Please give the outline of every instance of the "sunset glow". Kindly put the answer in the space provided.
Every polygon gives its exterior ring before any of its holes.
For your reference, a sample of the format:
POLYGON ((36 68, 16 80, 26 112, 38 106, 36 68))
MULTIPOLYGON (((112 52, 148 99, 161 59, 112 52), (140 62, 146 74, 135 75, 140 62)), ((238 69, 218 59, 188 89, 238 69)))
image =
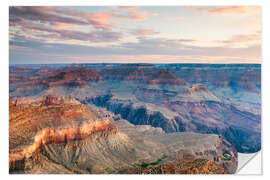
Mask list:
POLYGON ((112 63, 116 62, 125 63, 143 62, 150 63, 261 63, 261 11, 260 7, 253 6, 217 7, 212 6, 196 7, 191 6, 167 7, 144 6, 140 7, 132 6, 127 6, 115 7, 111 6, 89 7, 36 7, 27 6, 21 7, 17 6, 9 8, 9 44, 10 64, 35 64, 66 63, 101 63, 105 62, 112 63))

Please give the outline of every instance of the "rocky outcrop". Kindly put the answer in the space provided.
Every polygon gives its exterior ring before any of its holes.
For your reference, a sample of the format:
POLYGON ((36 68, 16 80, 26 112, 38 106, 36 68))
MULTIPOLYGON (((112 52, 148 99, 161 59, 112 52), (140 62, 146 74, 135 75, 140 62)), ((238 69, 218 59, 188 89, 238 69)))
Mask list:
POLYGON ((208 134, 184 133, 166 133, 155 131, 144 131, 143 135, 140 130, 140 125, 136 126, 129 123, 124 120, 120 120, 113 123, 119 127, 120 131, 126 133, 130 137, 132 141, 139 145, 141 141, 155 143, 160 144, 157 146, 145 145, 145 147, 151 146, 151 151, 154 152, 158 151, 156 148, 160 149, 163 153, 155 158, 145 159, 140 163, 139 167, 127 169, 123 169, 120 173, 143 173, 143 170, 148 167, 156 167, 162 165, 169 164, 173 164, 180 169, 179 163, 181 162, 192 161, 196 159, 207 159, 212 161, 219 167, 224 170, 228 173, 234 173, 237 166, 237 152, 230 143, 220 136, 212 134, 206 135, 208 134))
POLYGON ((196 92, 200 92, 204 91, 205 92, 209 92, 207 88, 202 84, 196 84, 192 85, 192 86, 189 90, 189 91, 191 94, 196 92))
MULTIPOLYGON (((166 132, 183 132, 185 131, 201 133, 211 133, 223 135, 228 141, 234 145, 239 152, 249 152, 249 153, 258 151, 261 147, 260 134, 260 126, 257 125, 260 120, 260 116, 247 112, 238 110, 234 106, 215 101, 187 102, 181 102, 179 101, 166 104, 167 109, 176 113, 173 117, 166 116, 166 112, 162 113, 159 109, 155 111, 147 109, 146 106, 137 106, 131 102, 116 99, 111 95, 106 95, 104 96, 99 96, 86 100, 85 102, 92 103, 98 106, 104 107, 108 110, 121 115, 121 117, 136 125, 150 125, 154 127, 161 127, 166 132)), ((192 91, 201 91, 201 86, 198 88, 193 86, 192 91)))
POLYGON ((227 174, 226 170, 220 166, 214 163, 214 161, 205 159, 196 159, 192 161, 181 161, 177 163, 177 161, 175 164, 171 163, 164 164, 156 167, 149 167, 143 170, 143 173, 146 174, 227 174))
POLYGON ((45 67, 41 67, 37 72, 37 74, 41 75, 54 72, 56 70, 52 68, 47 66, 43 66, 45 67))
POLYGON ((193 84, 192 86, 187 88, 187 89, 182 92, 177 94, 171 101, 191 102, 211 101, 215 101, 218 102, 220 101, 218 97, 217 97, 210 91, 208 89, 205 85, 201 84, 193 84))
POLYGON ((98 73, 94 70, 86 69, 85 70, 81 70, 67 71, 57 73, 55 76, 50 76, 49 79, 51 81, 56 80, 54 81, 65 80, 70 80, 81 79, 87 81, 94 81, 103 80, 103 77, 98 73))
POLYGON ((164 69, 160 71, 159 71, 153 75, 150 79, 147 80, 147 83, 152 84, 165 84, 182 85, 186 85, 187 83, 182 79, 176 76, 173 72, 172 72, 164 69))
POLYGON ((35 71, 35 69, 23 67, 11 67, 10 70, 10 74, 15 74, 13 75, 24 73, 30 73, 35 71))
POLYGON ((18 78, 12 77, 12 92, 17 96, 18 94, 23 97, 33 96, 49 90, 52 88, 63 87, 66 89, 81 88, 85 87, 87 86, 87 82, 96 82, 101 81, 105 78, 98 73, 94 70, 88 69, 84 69, 80 70, 76 70, 68 71, 57 70, 47 73, 40 73, 42 74, 37 73, 36 75, 30 76, 23 76, 18 78))
POLYGON ((137 168, 125 170, 120 173, 127 174, 228 174, 228 172, 222 167, 216 164, 214 161, 205 159, 187 159, 184 161, 178 161, 167 163, 166 163, 159 165, 151 165, 145 168, 137 168))
POLYGON ((85 124, 81 126, 76 126, 65 128, 59 128, 53 129, 47 128, 40 131, 34 136, 34 140, 32 144, 22 149, 17 149, 9 151, 9 167, 10 171, 16 170, 21 169, 19 170, 23 170, 28 167, 26 167, 27 161, 31 161, 34 157, 36 152, 38 152, 40 148, 45 145, 50 144, 54 144, 67 143, 70 141, 82 140, 90 136, 93 138, 102 138, 106 137, 110 135, 114 135, 118 132, 118 128, 112 125, 109 120, 106 119, 102 120, 98 120, 91 123, 85 124), (94 135, 98 134, 98 136, 94 135))
MULTIPOLYGON (((189 163, 196 165, 196 159, 209 160, 203 166, 211 172, 208 168, 215 164, 223 168, 226 172, 233 173, 236 165, 234 147, 240 152, 249 153, 258 151, 261 147, 261 136, 260 65, 218 65, 176 64, 75 64, 70 66, 48 65, 51 69, 36 65, 22 65, 21 68, 29 68, 24 70, 13 71, 16 67, 10 67, 10 109, 9 146, 11 152, 20 151, 34 144, 35 136, 44 130, 59 130, 74 127, 78 128, 91 123, 107 118, 120 128, 118 133, 93 140, 93 137, 101 137, 104 131, 99 131, 84 138, 72 139, 68 142, 52 143, 43 144, 37 151, 33 152, 31 158, 18 160, 15 167, 32 167, 24 169, 23 173, 118 173, 125 168, 131 169, 145 163, 151 164, 166 156, 160 163, 152 166, 154 168, 164 165, 172 166, 177 164, 177 153, 187 147, 196 158, 189 163), (94 104, 110 111, 110 113, 101 114, 91 109, 88 103, 94 104), (121 128, 122 117, 136 125, 134 129, 125 127, 121 128), (70 97, 41 96, 49 94, 67 96, 71 94, 77 99, 70 97), (217 138, 219 134, 231 143, 228 143, 217 138), (204 133, 193 137, 193 133, 204 133), (118 117, 111 118, 114 112, 118 117), (204 137, 213 137, 209 139, 204 141, 204 137), (186 136, 192 136, 189 140, 186 136), (78 100, 86 104, 81 104, 78 100), (24 97, 35 98, 30 99, 24 97)), ((22 168, 14 168, 12 172, 17 172, 22 168)), ((171 171, 176 173, 174 166, 171 171)), ((104 130, 109 134, 109 130, 104 130)), ((186 172, 191 172, 189 168, 186 172)))
POLYGON ((66 144, 71 141, 76 141, 85 139, 90 137, 100 138, 115 134, 119 131, 116 126, 112 125, 108 119, 99 119, 95 113, 89 110, 83 105, 81 104, 72 97, 61 97, 47 96, 36 99, 11 99, 9 103, 10 116, 9 123, 9 133, 10 131, 9 144, 10 149, 9 158, 10 170, 24 169, 25 164, 30 160, 32 160, 35 153, 39 151, 39 149, 48 144, 59 144, 63 143, 66 144))
POLYGON ((89 81, 99 81, 104 79, 100 74, 93 70, 88 69, 84 69, 84 70, 63 71, 58 72, 58 71, 52 75, 48 77, 46 81, 48 82, 49 87, 61 85, 74 86, 82 86, 86 85, 86 82, 89 81))
POLYGON ((24 107, 24 108, 28 107, 32 107, 36 106, 37 107, 53 105, 74 104, 80 104, 80 102, 78 101, 71 95, 67 97, 59 96, 48 95, 43 97, 34 99, 26 98, 11 98, 9 102, 10 105, 14 107, 24 107))
POLYGON ((165 115, 158 111, 150 111, 145 107, 147 106, 138 106, 129 101, 124 101, 115 99, 111 99, 112 95, 106 95, 102 96, 98 96, 93 98, 89 98, 82 102, 85 103, 92 103, 98 106, 104 107, 108 110, 111 111, 116 114, 120 114, 123 119, 127 119, 130 122, 136 125, 150 125, 154 127, 160 127, 166 132, 176 132, 180 131, 179 127, 176 121, 172 118, 166 117, 165 115))
POLYGON ((206 135, 190 133, 173 133, 167 134, 159 128, 144 125, 136 127, 120 117, 114 118, 114 114, 110 113, 101 117, 100 112, 104 115, 104 111, 97 112, 89 110, 85 105, 81 104, 72 97, 59 97, 49 96, 35 99, 14 99, 10 100, 10 111, 9 162, 9 167, 10 173, 119 173, 125 169, 130 169, 139 167, 145 162, 147 163, 161 157, 167 157, 162 160, 163 165, 181 158, 186 160, 188 157, 186 152, 190 152, 194 157, 213 160, 217 164, 224 168, 229 173, 234 173, 237 165, 237 153, 231 145, 216 135, 206 135), (230 159, 226 161, 222 159, 223 153, 227 153, 230 159))
POLYGON ((213 133, 223 135, 230 143, 234 145, 239 152, 257 152, 261 147, 261 129, 258 123, 261 117, 245 111, 241 111, 231 105, 225 104, 220 102, 210 101, 206 101, 202 102, 172 102, 167 106, 174 111, 178 111, 181 116, 182 117, 178 118, 177 117, 179 126, 182 126, 184 131, 190 131, 204 133, 213 133))
POLYGON ((149 64, 122 64, 122 65, 114 67, 109 67, 102 70, 101 71, 100 73, 106 78, 104 79, 123 80, 141 80, 143 81, 152 76, 152 74, 156 72, 157 71, 153 65, 149 64))

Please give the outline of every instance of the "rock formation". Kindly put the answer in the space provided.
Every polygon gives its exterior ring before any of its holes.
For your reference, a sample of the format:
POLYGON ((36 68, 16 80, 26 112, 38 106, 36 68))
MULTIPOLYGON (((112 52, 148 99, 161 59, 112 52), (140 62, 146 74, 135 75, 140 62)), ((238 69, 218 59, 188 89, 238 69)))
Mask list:
POLYGON ((182 85, 186 85, 187 83, 182 79, 176 76, 173 72, 169 71, 162 69, 164 70, 159 71, 156 73, 149 79, 146 81, 150 84, 165 84, 182 85))
MULTIPOLYGON (((189 100, 185 101, 172 101, 164 105, 163 112, 156 107, 156 110, 150 109, 143 105, 136 105, 132 102, 114 98, 110 95, 100 96, 88 99, 86 102, 93 103, 98 106, 104 107, 113 112, 119 114, 130 122, 137 125, 150 125, 156 127, 161 127, 166 132, 183 132, 183 131, 203 133, 211 133, 220 134, 227 138, 227 140, 235 146, 239 152, 255 152, 259 150, 261 145, 260 140, 260 126, 256 125, 260 119, 260 117, 251 113, 239 110, 233 106, 217 101, 194 101, 189 100), (169 116, 166 114, 172 114, 169 116)), ((196 92, 199 90, 193 87, 191 89, 192 93, 196 92)), ((209 97, 209 95, 205 95, 202 97, 209 97)), ((206 89, 202 90, 207 93, 206 89)))
POLYGON ((187 156, 185 152, 192 152, 194 159, 211 159, 217 167, 223 168, 226 173, 232 173, 236 170, 237 164, 237 154, 234 148, 230 144, 220 137, 216 135, 206 135, 190 133, 178 133, 166 134, 161 129, 157 129, 150 126, 135 126, 124 120, 110 116, 106 118, 102 117, 103 113, 89 110, 85 105, 81 104, 72 97, 58 97, 50 96, 34 99, 10 99, 10 124, 9 128, 10 134, 9 167, 10 173, 120 173, 128 169, 132 170, 141 167, 143 163, 152 161, 159 158, 163 160, 157 164, 165 166, 170 162, 175 162, 180 158, 187 160, 187 156), (222 159, 224 153, 230 154, 230 159, 226 161, 222 159))
POLYGON ((11 65, 9 75, 10 117, 9 121, 10 173, 17 173, 151 173, 155 172, 178 173, 224 173, 234 173, 237 165, 237 151, 243 153, 251 153, 259 151, 261 147, 261 65, 249 64, 109 64, 97 64, 45 65, 11 65), (191 152, 180 161, 177 155, 182 151, 191 152), (198 170, 191 169, 193 165, 198 170))

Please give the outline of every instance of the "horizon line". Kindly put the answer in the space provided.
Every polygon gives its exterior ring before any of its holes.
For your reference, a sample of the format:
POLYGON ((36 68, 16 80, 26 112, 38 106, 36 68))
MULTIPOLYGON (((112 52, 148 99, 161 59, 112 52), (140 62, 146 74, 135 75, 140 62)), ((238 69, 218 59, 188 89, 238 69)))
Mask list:
POLYGON ((200 63, 202 62, 198 63, 170 63, 171 62, 165 63, 143 63, 145 62, 131 63, 115 62, 104 62, 88 63, 76 63, 78 62, 74 63, 73 62, 71 63, 15 63, 13 64, 9 63, 9 65, 38 65, 59 64, 57 65, 64 64, 221 64, 219 65, 225 64, 227 65, 231 64, 233 65, 236 64, 234 65, 241 64, 239 65, 244 64, 253 64, 260 65, 263 63, 200 63))

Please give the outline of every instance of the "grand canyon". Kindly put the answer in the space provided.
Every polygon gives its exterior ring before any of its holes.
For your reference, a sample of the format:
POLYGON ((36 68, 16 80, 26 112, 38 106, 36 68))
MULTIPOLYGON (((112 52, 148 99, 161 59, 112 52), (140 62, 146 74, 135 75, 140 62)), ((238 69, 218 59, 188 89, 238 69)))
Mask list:
POLYGON ((254 153, 261 150, 261 64, 158 64, 136 63, 132 64, 108 63, 90 64, 41 64, 9 65, 9 173, 14 174, 231 174, 235 173, 238 165, 238 153, 254 153))

